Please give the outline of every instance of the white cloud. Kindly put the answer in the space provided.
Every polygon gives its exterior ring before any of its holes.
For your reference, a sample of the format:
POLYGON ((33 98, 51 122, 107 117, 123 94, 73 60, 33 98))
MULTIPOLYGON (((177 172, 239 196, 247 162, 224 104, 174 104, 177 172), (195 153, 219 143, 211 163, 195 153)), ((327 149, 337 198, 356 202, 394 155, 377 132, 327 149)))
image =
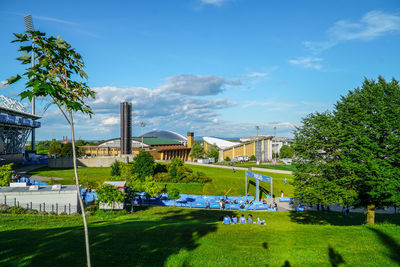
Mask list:
POLYGON ((322 68, 322 64, 319 63, 324 60, 321 58, 309 56, 310 57, 299 57, 296 59, 289 60, 289 64, 290 63, 294 65, 298 65, 305 68, 312 69, 321 70, 322 68))
POLYGON ((319 53, 340 43, 356 40, 366 41, 373 40, 382 36, 400 31, 400 16, 383 12, 376 9, 365 14, 359 21, 355 22, 344 20, 337 21, 327 32, 327 41, 317 42, 305 41, 303 44, 308 48, 315 53, 319 53))
POLYGON ((246 77, 251 78, 256 78, 265 77, 269 75, 269 73, 267 72, 252 72, 248 74, 247 73, 246 77))
POLYGON ((224 91, 226 85, 241 85, 241 81, 228 81, 221 77, 214 75, 203 76, 197 75, 187 75, 183 74, 181 75, 173 76, 166 78, 166 84, 160 86, 161 91, 162 90, 174 92, 184 95, 193 96, 197 96, 216 95, 224 91))
POLYGON ((3 89, 7 88, 9 86, 7 82, 8 81, 0 81, 0 90, 3 89))
POLYGON ((228 0, 200 0, 202 4, 206 5, 221 6, 228 0))

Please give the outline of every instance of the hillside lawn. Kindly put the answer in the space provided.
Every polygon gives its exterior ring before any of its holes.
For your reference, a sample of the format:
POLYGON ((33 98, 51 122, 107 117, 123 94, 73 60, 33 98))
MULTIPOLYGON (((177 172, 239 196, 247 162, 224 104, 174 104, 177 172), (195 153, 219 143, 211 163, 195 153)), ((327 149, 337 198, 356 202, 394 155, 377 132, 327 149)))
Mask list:
MULTIPOLYGON (((347 266, 400 266, 400 215, 377 215, 377 226, 363 226, 364 214, 351 214, 349 219, 338 213, 330 212, 307 212, 303 213, 289 212, 252 212, 253 216, 266 220, 266 225, 223 225, 217 220, 225 213, 232 215, 231 211, 217 211, 160 207, 139 208, 134 213, 118 212, 98 212, 88 218, 93 266, 339 266, 342 262, 347 266)), ((85 254, 82 224, 80 216, 22 215, 0 214, 0 266, 85 266, 85 254)))
MULTIPOLYGON (((237 170, 233 173, 231 169, 191 165, 186 165, 194 171, 204 172, 208 176, 212 178, 212 182, 206 184, 190 183, 186 184, 182 183, 162 183, 167 185, 167 189, 177 188, 181 193, 207 195, 213 195, 220 196, 224 195, 233 196, 241 196, 245 195, 245 171, 241 170, 237 170)), ((78 172, 81 185, 96 187, 105 181, 109 180, 111 167, 79 167, 78 172)), ((293 196, 293 187, 289 184, 293 177, 293 175, 263 172, 258 173, 273 177, 273 192, 275 196, 279 196, 282 189, 285 196, 293 196), (288 184, 284 186, 284 178, 287 178, 288 184)), ((29 172, 28 174, 47 177, 56 177, 64 179, 60 181, 54 181, 54 183, 70 184, 74 184, 73 177, 73 169, 53 169, 46 167, 29 172)), ((248 191, 250 195, 255 195, 255 179, 248 179, 248 191)), ((270 183, 260 182, 262 189, 261 196, 264 197, 270 190, 270 183)))

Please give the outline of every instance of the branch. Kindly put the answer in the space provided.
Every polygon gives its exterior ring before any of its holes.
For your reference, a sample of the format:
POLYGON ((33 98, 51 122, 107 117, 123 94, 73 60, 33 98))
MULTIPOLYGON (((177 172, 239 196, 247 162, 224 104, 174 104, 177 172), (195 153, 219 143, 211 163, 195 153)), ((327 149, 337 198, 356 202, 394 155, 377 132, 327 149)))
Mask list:
POLYGON ((70 121, 61 107, 52 95, 51 97, 53 100, 57 105, 60 110, 67 121, 70 125, 72 125, 71 121, 70 121))

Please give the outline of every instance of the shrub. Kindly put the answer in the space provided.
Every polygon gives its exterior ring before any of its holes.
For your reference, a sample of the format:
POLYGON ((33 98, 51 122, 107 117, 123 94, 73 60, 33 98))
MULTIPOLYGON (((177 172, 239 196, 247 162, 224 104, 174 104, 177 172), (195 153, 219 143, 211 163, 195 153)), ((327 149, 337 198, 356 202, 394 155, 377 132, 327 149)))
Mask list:
POLYGON ((40 211, 39 214, 40 215, 48 215, 48 213, 44 211, 40 211))
POLYGON ((10 210, 9 208, 7 212, 11 214, 22 214, 26 213, 26 210, 24 208, 15 206, 13 207, 10 208, 10 210))
POLYGON ((65 216, 69 215, 65 212, 61 212, 59 215, 65 216))
POLYGON ((257 160, 255 156, 256 155, 252 155, 249 160, 252 161, 256 161, 257 160))
POLYGON ((154 160, 150 153, 150 152, 142 150, 141 150, 137 156, 135 157, 134 166, 134 173, 138 173, 140 180, 144 181, 147 176, 153 176, 154 174, 154 160))
POLYGON ((118 177, 120 176, 121 172, 121 162, 116 160, 115 160, 111 167, 110 175, 113 177, 113 176, 118 177))
POLYGON ((32 209, 30 209, 26 211, 26 214, 38 214, 39 213, 38 210, 32 209))
POLYGON ((172 180, 169 174, 170 173, 164 172, 160 172, 162 173, 158 173, 154 175, 153 180, 156 182, 171 182, 172 180))
POLYGON ((50 215, 56 215, 58 214, 54 211, 50 211, 49 214, 50 215))
POLYGON ((227 156, 225 159, 225 161, 229 161, 228 162, 232 160, 227 156))
POLYGON ((98 206, 96 205, 91 205, 87 207, 86 206, 85 211, 89 211, 94 212, 98 210, 98 206))
POLYGON ((99 201, 110 205, 114 202, 123 202, 125 198, 125 193, 114 186, 109 184, 103 184, 101 187, 97 188, 98 199, 99 201))
POLYGON ((179 199, 180 197, 178 189, 174 188, 168 192, 169 199, 179 199))
POLYGON ((167 165, 159 163, 156 163, 154 167, 154 174, 163 173, 164 173, 168 172, 167 165))
POLYGON ((2 211, 6 211, 10 209, 11 208, 7 205, 5 204, 0 204, 0 210, 2 211))

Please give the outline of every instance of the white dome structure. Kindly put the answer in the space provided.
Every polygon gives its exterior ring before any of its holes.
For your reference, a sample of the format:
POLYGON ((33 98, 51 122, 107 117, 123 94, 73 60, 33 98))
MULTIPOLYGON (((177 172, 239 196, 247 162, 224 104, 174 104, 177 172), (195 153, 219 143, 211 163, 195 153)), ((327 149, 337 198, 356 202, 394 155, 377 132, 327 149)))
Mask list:
POLYGON ((211 145, 216 145, 219 149, 223 149, 234 146, 240 144, 240 142, 233 142, 217 138, 211 137, 203 137, 204 142, 205 142, 211 145))

